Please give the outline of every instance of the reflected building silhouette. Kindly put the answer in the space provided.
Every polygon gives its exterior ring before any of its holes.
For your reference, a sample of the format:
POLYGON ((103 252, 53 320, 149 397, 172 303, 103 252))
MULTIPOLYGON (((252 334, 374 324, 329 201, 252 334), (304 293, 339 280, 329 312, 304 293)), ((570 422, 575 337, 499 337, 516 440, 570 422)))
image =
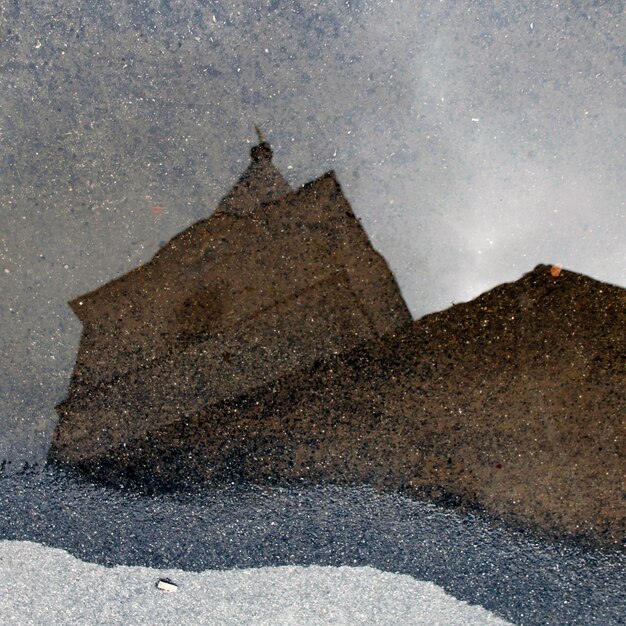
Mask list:
POLYGON ((114 485, 133 485, 150 491, 186 487, 192 483, 225 485, 235 482, 365 484, 456 505, 482 507, 499 516, 549 531, 619 543, 626 537, 626 511, 622 495, 623 459, 624 372, 626 291, 556 266, 540 265, 513 283, 501 285, 470 301, 413 322, 386 261, 373 248, 331 172, 294 191, 273 164, 271 147, 264 140, 251 149, 251 164, 211 217, 195 224, 171 240, 148 263, 69 303, 84 327, 67 399, 58 406, 59 420, 47 458, 114 485))
POLYGON ((300 370, 329 355, 339 354, 411 323, 411 316, 383 256, 377 254, 347 201, 332 171, 294 191, 272 163, 272 149, 259 133, 260 143, 252 148, 250 165, 211 216, 174 237, 146 264, 69 303, 84 327, 67 399, 58 406, 59 421, 48 458, 88 468, 146 441, 146 436, 172 424, 183 423, 221 401, 246 394, 295 370, 300 370))

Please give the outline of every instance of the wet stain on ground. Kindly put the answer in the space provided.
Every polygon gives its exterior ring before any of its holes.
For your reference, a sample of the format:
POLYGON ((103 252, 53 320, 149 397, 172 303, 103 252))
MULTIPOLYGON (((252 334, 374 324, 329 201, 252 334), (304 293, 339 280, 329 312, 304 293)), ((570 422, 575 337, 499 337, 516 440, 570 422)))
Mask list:
POLYGON ((584 548, 558 541, 545 541, 528 533, 509 529, 478 513, 458 514, 437 506, 367 488, 329 486, 281 488, 232 487, 149 497, 101 487, 49 469, 0 479, 0 538, 32 541, 63 549, 80 558, 108 566, 141 565, 163 569, 178 568, 193 571, 285 565, 369 565, 385 571, 403 573, 438 584, 459 599, 482 606, 519 625, 561 626, 579 624, 606 626, 623 623, 625 558, 622 552, 584 548))

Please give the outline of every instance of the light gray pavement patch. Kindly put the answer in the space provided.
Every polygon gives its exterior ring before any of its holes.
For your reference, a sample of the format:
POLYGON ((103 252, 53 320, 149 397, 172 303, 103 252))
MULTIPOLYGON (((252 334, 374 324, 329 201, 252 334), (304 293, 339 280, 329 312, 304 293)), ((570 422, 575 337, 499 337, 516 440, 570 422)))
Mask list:
POLYGON ((500 527, 478 515, 461 515, 394 495, 378 493, 370 489, 327 487, 304 489, 231 489, 172 497, 146 498, 87 485, 50 472, 0 479, 0 539, 33 541, 65 550, 83 560, 109 566, 127 565, 193 571, 292 565, 368 566, 433 582, 458 599, 481 606, 507 620, 520 625, 565 625, 606 626, 623 623, 626 607, 624 571, 626 559, 620 552, 604 553, 559 543, 548 543, 529 535, 500 527))
POLYGON ((283 567, 193 573, 176 570, 168 572, 180 585, 176 595, 159 591, 154 584, 162 572, 149 568, 120 566, 109 568, 80 561, 63 551, 28 542, 0 542, 0 613, 5 623, 59 625, 70 624, 149 624, 185 626, 205 624, 236 625, 245 624, 281 626, 384 624, 419 626, 505 626, 509 624, 483 609, 454 599, 432 583, 417 581, 410 577, 364 568, 283 567))

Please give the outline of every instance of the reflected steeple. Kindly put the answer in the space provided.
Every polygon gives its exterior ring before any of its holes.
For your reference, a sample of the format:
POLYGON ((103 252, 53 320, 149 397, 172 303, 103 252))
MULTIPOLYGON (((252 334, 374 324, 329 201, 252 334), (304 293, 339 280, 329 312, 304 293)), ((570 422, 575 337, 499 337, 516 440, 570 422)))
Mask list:
POLYGON ((272 162, 273 152, 270 144, 266 141, 263 133, 258 126, 254 124, 259 143, 251 148, 250 152, 251 162, 231 191, 227 194, 218 207, 218 211, 238 215, 250 214, 256 207, 263 203, 272 202, 292 192, 291 188, 286 180, 272 162))
MULTIPOLYGON (((411 316, 386 261, 374 250, 332 173, 327 173, 294 192, 272 162, 272 149, 257 127, 259 143, 251 148, 251 163, 211 216, 191 226, 168 242, 150 262, 72 301, 71 306, 82 321, 84 329, 68 396, 57 408, 59 419, 48 459, 76 466, 94 474, 107 473, 108 462, 115 457, 115 465, 130 476, 138 470, 137 464, 161 481, 171 472, 154 446, 164 430, 216 412, 218 404, 240 398, 331 355, 339 355, 411 323, 411 316)), ((199 480, 213 480, 212 451, 205 457, 206 471, 199 480)), ((194 436, 201 437, 214 431, 201 427, 194 436)))
POLYGON ((262 131, 259 126, 255 123, 254 122, 254 127, 257 134, 259 140, 259 144, 265 143, 265 140, 264 135, 262 131))

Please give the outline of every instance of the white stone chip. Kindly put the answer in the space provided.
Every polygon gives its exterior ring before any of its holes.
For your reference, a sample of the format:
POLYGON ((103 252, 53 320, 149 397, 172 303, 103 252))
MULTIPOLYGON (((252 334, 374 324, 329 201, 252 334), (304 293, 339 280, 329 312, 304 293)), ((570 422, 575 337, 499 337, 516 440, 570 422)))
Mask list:
POLYGON ((169 579, 159 579, 156 585, 157 588, 161 590, 174 593, 178 591, 178 586, 169 579))

